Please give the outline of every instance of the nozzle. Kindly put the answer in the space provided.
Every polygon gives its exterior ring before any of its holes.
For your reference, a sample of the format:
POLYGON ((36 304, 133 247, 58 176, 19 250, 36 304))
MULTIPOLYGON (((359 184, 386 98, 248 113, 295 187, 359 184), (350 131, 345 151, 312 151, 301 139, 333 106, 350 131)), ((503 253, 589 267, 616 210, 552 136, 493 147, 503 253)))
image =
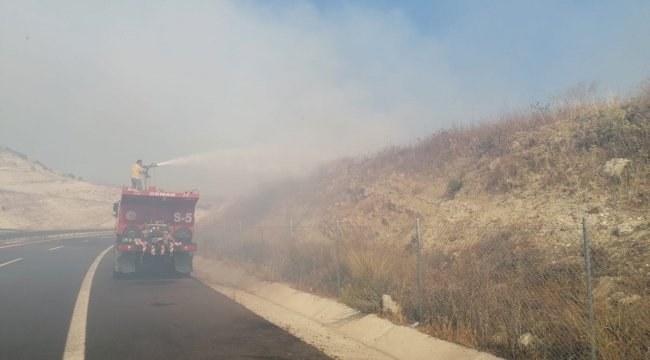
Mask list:
POLYGON ((158 165, 154 163, 152 163, 150 167, 157 167, 158 165))

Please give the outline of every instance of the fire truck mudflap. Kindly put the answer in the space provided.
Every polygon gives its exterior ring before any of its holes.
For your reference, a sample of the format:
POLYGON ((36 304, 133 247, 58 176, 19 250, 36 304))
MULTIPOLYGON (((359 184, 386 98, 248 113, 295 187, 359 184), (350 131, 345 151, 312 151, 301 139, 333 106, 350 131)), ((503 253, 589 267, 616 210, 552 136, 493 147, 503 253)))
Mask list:
POLYGON ((200 196, 196 191, 180 193, 158 191, 152 187, 147 191, 141 191, 126 188, 122 190, 122 195, 120 201, 114 204, 114 215, 117 219, 115 228, 116 238, 114 249, 114 274, 117 278, 122 274, 133 273, 149 268, 159 269, 163 268, 172 269, 179 273, 188 274, 193 270, 192 262, 197 246, 192 240, 194 232, 194 210, 200 196))

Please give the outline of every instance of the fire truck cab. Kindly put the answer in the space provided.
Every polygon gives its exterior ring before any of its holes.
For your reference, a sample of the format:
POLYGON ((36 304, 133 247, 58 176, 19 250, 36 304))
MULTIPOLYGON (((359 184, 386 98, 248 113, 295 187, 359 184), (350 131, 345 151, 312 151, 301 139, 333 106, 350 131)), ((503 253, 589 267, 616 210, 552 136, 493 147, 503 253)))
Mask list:
POLYGON ((189 274, 192 270, 192 259, 197 246, 192 240, 194 233, 194 219, 195 207, 200 197, 197 191, 183 192, 169 192, 157 189, 152 186, 145 190, 138 190, 127 187, 123 188, 120 200, 113 205, 113 215, 116 219, 115 227, 114 264, 114 277, 119 277, 124 274, 137 272, 150 267, 175 269, 178 273, 189 274))

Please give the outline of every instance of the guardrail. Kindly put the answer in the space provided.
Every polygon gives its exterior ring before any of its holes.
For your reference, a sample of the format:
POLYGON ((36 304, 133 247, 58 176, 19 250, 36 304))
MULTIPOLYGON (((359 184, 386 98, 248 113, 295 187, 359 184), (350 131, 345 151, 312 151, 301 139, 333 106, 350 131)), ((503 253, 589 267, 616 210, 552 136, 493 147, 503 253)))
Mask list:
POLYGON ((25 230, 16 229, 12 229, 0 228, 0 233, 15 232, 22 232, 25 230))
POLYGON ((112 228, 106 228, 104 229, 79 229, 57 230, 35 231, 26 231, 10 229, 0 229, 0 242, 12 240, 36 238, 42 238, 72 235, 82 235, 100 233, 106 233, 112 231, 112 228))

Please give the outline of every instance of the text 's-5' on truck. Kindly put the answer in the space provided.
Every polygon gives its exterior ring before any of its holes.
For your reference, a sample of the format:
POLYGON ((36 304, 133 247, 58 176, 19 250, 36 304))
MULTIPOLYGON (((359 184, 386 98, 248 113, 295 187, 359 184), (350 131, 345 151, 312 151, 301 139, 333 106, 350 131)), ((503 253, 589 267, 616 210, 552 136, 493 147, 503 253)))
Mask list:
POLYGON ((195 208, 200 196, 196 190, 188 192, 167 192, 151 186, 146 190, 138 190, 126 187, 122 189, 121 199, 113 205, 113 215, 116 219, 115 232, 116 238, 114 248, 114 277, 118 278, 123 274, 138 272, 150 267, 175 269, 179 273, 188 274, 193 270, 192 259, 197 246, 192 240, 194 232, 194 216, 195 208))

